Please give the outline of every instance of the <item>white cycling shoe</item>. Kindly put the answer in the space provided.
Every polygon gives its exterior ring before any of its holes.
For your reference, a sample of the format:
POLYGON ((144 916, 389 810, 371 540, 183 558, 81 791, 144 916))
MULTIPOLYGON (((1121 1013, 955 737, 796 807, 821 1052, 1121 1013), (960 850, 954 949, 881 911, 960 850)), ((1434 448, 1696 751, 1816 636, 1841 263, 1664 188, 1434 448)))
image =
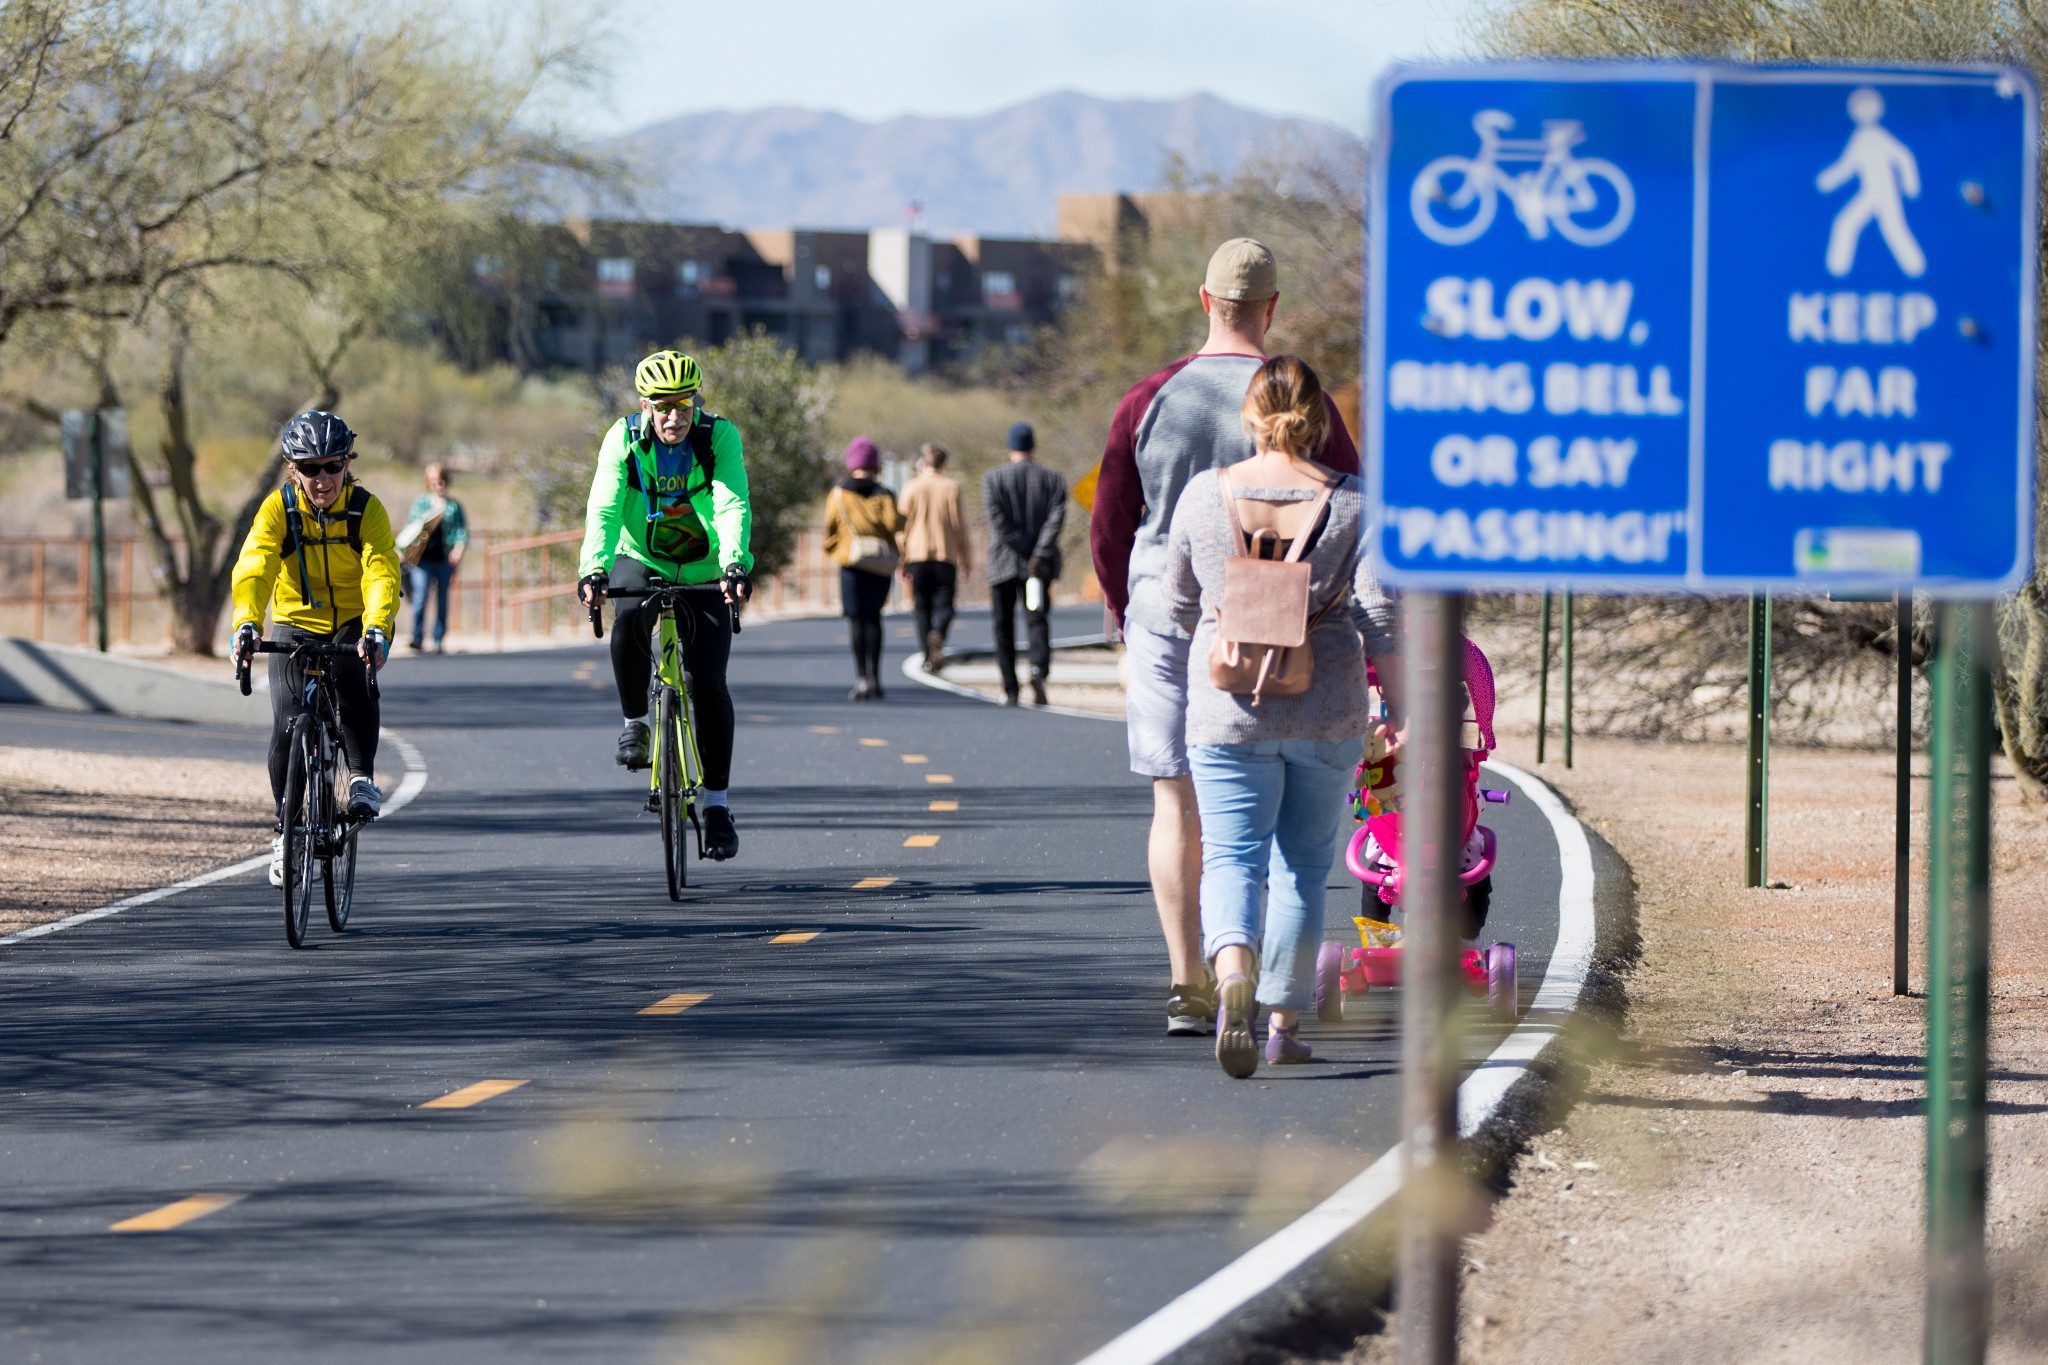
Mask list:
POLYGON ((347 809, 349 814, 357 819, 373 820, 381 814, 383 794, 369 777, 357 775, 351 781, 348 792, 347 809))
POLYGON ((284 883, 284 836, 280 833, 273 838, 268 875, 269 883, 274 887, 282 887, 284 883))

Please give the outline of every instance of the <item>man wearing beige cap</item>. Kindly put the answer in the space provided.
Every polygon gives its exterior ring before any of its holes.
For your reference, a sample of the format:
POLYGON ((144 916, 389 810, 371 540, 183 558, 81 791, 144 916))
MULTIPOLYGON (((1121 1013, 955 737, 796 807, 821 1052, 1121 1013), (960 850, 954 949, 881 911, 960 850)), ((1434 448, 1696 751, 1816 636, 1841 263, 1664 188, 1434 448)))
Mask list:
MULTIPOLYGON (((1252 377, 1265 357, 1264 345, 1279 299, 1277 267, 1270 250, 1251 238, 1236 238, 1216 248, 1198 296, 1209 322, 1203 348, 1140 382, 1126 393, 1113 419, 1100 472, 1091 522, 1091 550, 1111 619, 1120 626, 1126 647, 1128 751, 1132 770, 1153 780, 1154 812, 1148 851, 1150 876, 1171 965, 1166 1028, 1174 1035, 1212 1032, 1216 1005, 1202 953, 1198 898, 1201 869, 1200 827, 1185 745, 1189 640, 1170 620, 1160 579, 1166 564, 1172 511, 1189 479, 1208 468, 1235 463, 1254 452, 1238 418, 1252 377)), ((1320 463, 1341 473, 1359 473, 1358 453, 1333 405, 1320 463)))

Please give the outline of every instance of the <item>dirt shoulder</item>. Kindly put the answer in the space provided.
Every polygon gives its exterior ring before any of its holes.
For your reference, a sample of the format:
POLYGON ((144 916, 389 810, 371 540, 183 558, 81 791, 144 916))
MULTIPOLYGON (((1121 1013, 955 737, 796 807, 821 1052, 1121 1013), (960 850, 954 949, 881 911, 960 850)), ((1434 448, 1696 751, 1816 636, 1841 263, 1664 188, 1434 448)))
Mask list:
POLYGON ((11 746, 0 750, 0 935, 94 908, 261 851, 268 844, 269 782, 262 763, 101 755, 60 749, 11 746))
MULTIPOLYGON (((1630 978, 1628 1023, 1611 1054, 1593 1060, 1588 1087, 1562 1125, 1534 1140, 1489 1228, 1467 1243, 1462 1358, 1489 1361, 1913 1361, 1921 1355, 1924 999, 1891 995, 1891 761, 1888 754, 1781 749, 1772 754, 1771 875, 1789 890, 1741 888, 1743 755, 1739 746, 1579 743, 1573 772, 1553 762, 1539 769, 1632 866, 1638 881, 1642 959, 1630 978)), ((1996 1360, 2038 1360, 2048 1353, 2048 868, 2042 816, 1997 782, 1990 1209, 1996 1360)), ((1916 861, 1912 987, 1925 989, 1923 868, 1916 861)), ((1351 1362, 1392 1360, 1392 1333, 1359 1343, 1351 1362)), ((1534 768, 1528 739, 1507 741, 1502 757, 1534 768)), ((1924 842, 1925 782, 1916 784, 1916 842, 1924 842)))

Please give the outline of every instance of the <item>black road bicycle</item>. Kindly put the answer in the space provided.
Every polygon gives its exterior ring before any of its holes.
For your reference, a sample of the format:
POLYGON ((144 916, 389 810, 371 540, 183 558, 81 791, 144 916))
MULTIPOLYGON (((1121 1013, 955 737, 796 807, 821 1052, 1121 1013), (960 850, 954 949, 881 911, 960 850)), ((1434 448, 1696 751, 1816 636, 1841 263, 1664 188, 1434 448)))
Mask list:
MULTIPOLYGON (((660 815, 669 898, 678 902, 687 883, 687 836, 693 832, 700 861, 706 859, 698 804, 703 776, 683 654, 696 617, 676 614, 676 603, 685 594, 725 591, 719 582, 694 585, 663 585, 643 589, 605 588, 604 596, 619 599, 644 599, 658 605, 656 664, 650 678, 651 759, 650 790, 646 808, 660 815)), ((603 629, 599 605, 593 602, 588 609, 595 634, 602 639, 603 629)), ((741 631, 739 609, 735 607, 731 615, 733 633, 741 631)))
MULTIPOLYGON (((316 876, 321 883, 329 926, 337 935, 345 930, 352 906, 357 854, 357 834, 370 821, 350 815, 347 804, 348 769, 342 758, 337 698, 322 660, 356 656, 355 645, 320 641, 286 642, 259 640, 256 653, 292 655, 306 678, 297 711, 290 723, 288 773, 280 814, 284 856, 283 897, 286 937, 292 949, 304 946, 316 876)), ((250 661, 238 662, 235 675, 243 696, 251 692, 250 661)), ((373 696, 377 693, 376 670, 368 671, 368 685, 373 696)))

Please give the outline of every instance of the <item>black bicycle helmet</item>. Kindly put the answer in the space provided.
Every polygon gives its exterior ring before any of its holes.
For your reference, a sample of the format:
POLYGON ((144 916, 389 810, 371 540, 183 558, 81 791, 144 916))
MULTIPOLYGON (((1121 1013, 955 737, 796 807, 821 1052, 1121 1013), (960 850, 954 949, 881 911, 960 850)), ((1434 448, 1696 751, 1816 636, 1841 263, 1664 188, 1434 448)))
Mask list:
POLYGON ((309 410, 294 417, 284 427, 279 437, 283 459, 296 463, 301 461, 352 457, 355 435, 345 421, 336 414, 322 410, 309 410))

